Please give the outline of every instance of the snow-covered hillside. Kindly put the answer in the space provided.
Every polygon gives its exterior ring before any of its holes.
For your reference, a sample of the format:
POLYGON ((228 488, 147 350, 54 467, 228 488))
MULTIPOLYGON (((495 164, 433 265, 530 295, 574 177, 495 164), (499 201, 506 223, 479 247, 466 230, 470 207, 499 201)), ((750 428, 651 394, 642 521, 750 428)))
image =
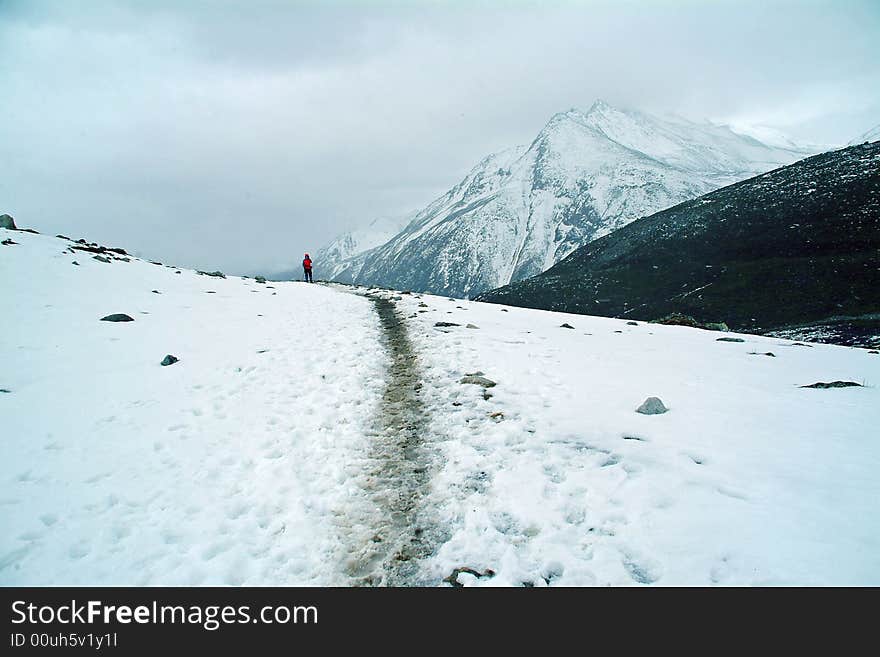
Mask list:
POLYGON ((808 154, 802 151, 771 147, 724 126, 655 117, 617 109, 599 100, 586 113, 575 109, 554 115, 529 147, 518 147, 486 157, 455 187, 415 215, 409 225, 387 243, 357 257, 352 268, 354 282, 468 297, 540 273, 586 243, 639 218, 723 186, 794 161, 808 154))
POLYGON ((367 224, 340 236, 314 254, 315 265, 321 279, 349 282, 358 274, 357 264, 363 261, 357 257, 365 252, 385 243, 397 234, 408 224, 411 216, 403 217, 386 217, 374 219, 367 224))
POLYGON ((0 584, 313 584, 542 585, 880 584, 880 442, 880 355, 865 350, 508 307, 435 297, 293 282, 261 285, 249 279, 212 277, 106 252, 102 263, 66 240, 0 228, 0 310, 6 320, 0 341, 3 454, 0 466, 0 584), (669 412, 645 416, 634 411, 649 395, 661 398, 669 412), (865 385, 817 390, 800 386, 839 380, 865 385), (100 321, 112 313, 127 313, 132 322, 100 321), (168 367, 159 364, 167 353, 181 359, 168 367))

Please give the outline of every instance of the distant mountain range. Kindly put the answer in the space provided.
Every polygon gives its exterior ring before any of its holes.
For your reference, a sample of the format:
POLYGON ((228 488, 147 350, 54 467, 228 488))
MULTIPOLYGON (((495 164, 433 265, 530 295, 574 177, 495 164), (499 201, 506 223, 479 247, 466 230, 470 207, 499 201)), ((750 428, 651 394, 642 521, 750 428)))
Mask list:
POLYGON ((880 343, 880 141, 818 155, 716 191, 638 220, 577 250, 543 274, 477 296, 480 301, 596 315, 652 320, 679 312, 703 322, 726 322, 732 329, 871 346, 880 343))
POLYGON ((411 217, 406 226, 377 245, 374 240, 341 238, 322 251, 314 262, 320 278, 424 291, 453 296, 469 296, 539 274, 584 245, 642 217, 726 185, 801 159, 811 153, 804 149, 773 147, 723 126, 658 117, 617 109, 600 100, 586 112, 574 109, 554 115, 530 145, 514 148, 487 156, 457 185, 411 217))

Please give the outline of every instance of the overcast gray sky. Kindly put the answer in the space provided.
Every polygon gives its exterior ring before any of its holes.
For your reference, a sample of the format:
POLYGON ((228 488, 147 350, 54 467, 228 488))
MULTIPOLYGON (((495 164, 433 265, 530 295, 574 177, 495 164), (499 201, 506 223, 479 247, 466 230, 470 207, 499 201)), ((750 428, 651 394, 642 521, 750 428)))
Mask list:
POLYGON ((880 123, 880 4, 877 0, 817 2, 804 1, 428 2, 163 1, 139 2, 0 0, 0 213, 10 212, 21 225, 117 245, 174 264, 239 272, 287 268, 340 232, 377 216, 401 214, 419 208, 450 187, 487 153, 531 140, 553 113, 572 107, 588 108, 597 96, 619 106, 736 124, 770 126, 805 142, 843 144, 880 123))

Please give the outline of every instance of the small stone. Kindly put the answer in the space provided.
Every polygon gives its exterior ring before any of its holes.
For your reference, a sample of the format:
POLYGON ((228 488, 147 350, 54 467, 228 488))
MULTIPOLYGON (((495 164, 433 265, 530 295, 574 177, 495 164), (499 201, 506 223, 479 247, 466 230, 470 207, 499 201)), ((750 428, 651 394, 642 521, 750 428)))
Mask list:
POLYGON ((157 294, 161 294, 161 292, 158 292, 160 291, 154 289, 154 290, 151 291, 152 293, 157 294))
POLYGON ((648 397, 636 410, 637 413, 648 415, 661 414, 665 413, 669 410, 658 397, 648 397))
POLYGON ((802 388, 823 389, 853 387, 864 387, 860 383, 849 381, 844 381, 836 380, 838 381, 826 382, 818 382, 809 385, 799 386, 802 388))
POLYGON ((4 239, 0 244, 7 246, 10 245, 17 245, 18 243, 13 241, 12 239, 4 239))
POLYGON ((471 323, 468 323, 466 326, 467 329, 479 329, 479 327, 478 326, 471 323))
POLYGON ((638 323, 634 321, 629 321, 628 320, 627 325, 635 326, 638 326, 638 323))
POLYGON ((460 324, 449 322, 444 322, 440 321, 442 322, 436 322, 434 326, 437 327, 458 327, 461 325, 460 324))
POLYGON ((168 366, 173 364, 179 362, 178 358, 168 353, 160 363, 163 366, 168 366))
POLYGON ((477 375, 467 375, 460 380, 460 384, 471 384, 478 385, 484 388, 489 388, 493 387, 497 385, 494 381, 488 379, 483 376, 477 375))
POLYGON ((77 266, 81 266, 79 265, 81 264, 76 261, 72 261, 72 264, 77 266))
POLYGON ((101 262, 109 264, 111 261, 107 258, 101 255, 96 255, 92 258, 101 262))
POLYGON ((423 308, 427 308, 428 306, 429 305, 423 302, 420 302, 418 305, 418 307, 423 308))
POLYGON ((510 312, 506 309, 501 309, 502 312, 510 312))
POLYGON ((104 317, 99 321, 118 322, 130 322, 135 320, 128 315, 121 313, 113 314, 104 317))
POLYGON ((256 283, 264 284, 267 282, 266 281, 265 277, 261 276, 256 276, 254 280, 255 280, 256 283))
POLYGON ((4 393, 9 394, 11 393, 11 390, 3 388, 0 388, 0 393, 4 393))
POLYGON ((574 327, 567 323, 564 323, 560 325, 561 328, 574 329, 574 327))
POLYGON ((731 337, 721 337, 716 339, 716 341, 721 342, 742 343, 746 341, 741 338, 731 337))

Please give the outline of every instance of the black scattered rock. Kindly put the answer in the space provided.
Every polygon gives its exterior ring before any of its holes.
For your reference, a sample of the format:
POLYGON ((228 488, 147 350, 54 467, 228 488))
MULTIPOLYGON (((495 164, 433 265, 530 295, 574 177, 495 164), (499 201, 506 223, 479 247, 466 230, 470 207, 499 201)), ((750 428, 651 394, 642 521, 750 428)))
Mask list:
POLYGON ((16 226, 14 220, 12 216, 7 214, 2 214, 4 215, 0 215, 0 228, 16 230, 16 226))
POLYGON ((799 386, 801 388, 821 389, 855 387, 864 387, 860 383, 849 381, 844 381, 836 380, 838 381, 826 382, 818 382, 809 385, 799 386))
POLYGON ((481 375, 474 374, 472 375, 467 375, 460 380, 460 384, 469 384, 478 385, 484 388, 490 388, 497 385, 495 382, 481 375))
POLYGON ((226 277, 224 273, 218 270, 213 272, 197 271, 197 274, 202 275, 216 277, 225 279, 226 277))
POLYGON ((160 363, 163 366, 168 366, 173 364, 179 362, 178 358, 168 353, 160 363))
POLYGON ((635 326, 638 326, 638 323, 634 321, 629 321, 628 320, 627 325, 635 326))
POLYGON ((128 315, 123 313, 116 313, 104 317, 99 321, 118 322, 130 322, 135 320, 128 315))
POLYGON ((81 266, 79 265, 81 264, 76 261, 72 261, 72 264, 77 266, 81 266))
POLYGON ((0 388, 0 393, 10 394, 11 392, 11 390, 3 388, 0 388))
POLYGON ((716 341, 721 342, 742 343, 746 341, 741 338, 731 337, 721 337, 716 339, 716 341))
POLYGON ((418 307, 423 308, 427 308, 428 306, 429 305, 423 302, 420 302, 418 305, 418 307))
POLYGON ((266 282, 266 278, 262 276, 256 276, 254 280, 255 280, 256 283, 265 284, 266 282))
POLYGON ((495 574, 494 570, 488 569, 482 573, 474 569, 467 567, 455 568, 450 575, 442 580, 454 587, 464 587, 458 580, 459 575, 463 573, 469 574, 479 579, 485 577, 492 578, 495 574))
POLYGON ((39 231, 33 229, 27 228, 18 228, 17 230, 21 232, 25 232, 38 235, 40 234, 39 231))
POLYGON ((11 239, 7 238, 8 239, 3 240, 0 244, 7 246, 10 245, 14 245, 19 244, 11 239))
POLYGON ((161 292, 157 290, 156 291, 155 289, 151 291, 152 293, 157 294, 161 294, 161 292))
POLYGON ((109 264, 111 261, 107 258, 101 255, 96 255, 92 258, 101 262, 109 264))
POLYGON ((564 323, 559 326, 562 328, 573 329, 575 328, 567 323, 564 323))
POLYGON ((442 322, 436 322, 434 326, 443 328, 444 327, 458 327, 461 325, 460 324, 449 322, 444 322, 440 321, 442 322))
POLYGON ((158 266, 163 266, 163 263, 162 263, 158 261, 149 261, 150 263, 158 266))
POLYGON ((669 410, 658 397, 648 397, 636 410, 637 413, 648 415, 661 414, 665 413, 669 410))
POLYGON ((749 355, 761 355, 771 357, 775 357, 775 354, 771 352, 749 352, 749 355))
POLYGON ((873 354, 880 354, 880 351, 876 350, 870 350, 866 353, 873 354))
POLYGON ((181 271, 178 270, 178 271, 173 272, 176 274, 181 274, 181 271))
POLYGON ((502 308, 501 311, 504 312, 510 312, 506 309, 502 308))
POLYGON ((56 234, 56 238, 63 239, 69 241, 72 239, 62 234, 58 234, 57 236, 56 234))
POLYGON ((204 293, 208 294, 216 294, 216 292, 212 290, 209 290, 204 293))

